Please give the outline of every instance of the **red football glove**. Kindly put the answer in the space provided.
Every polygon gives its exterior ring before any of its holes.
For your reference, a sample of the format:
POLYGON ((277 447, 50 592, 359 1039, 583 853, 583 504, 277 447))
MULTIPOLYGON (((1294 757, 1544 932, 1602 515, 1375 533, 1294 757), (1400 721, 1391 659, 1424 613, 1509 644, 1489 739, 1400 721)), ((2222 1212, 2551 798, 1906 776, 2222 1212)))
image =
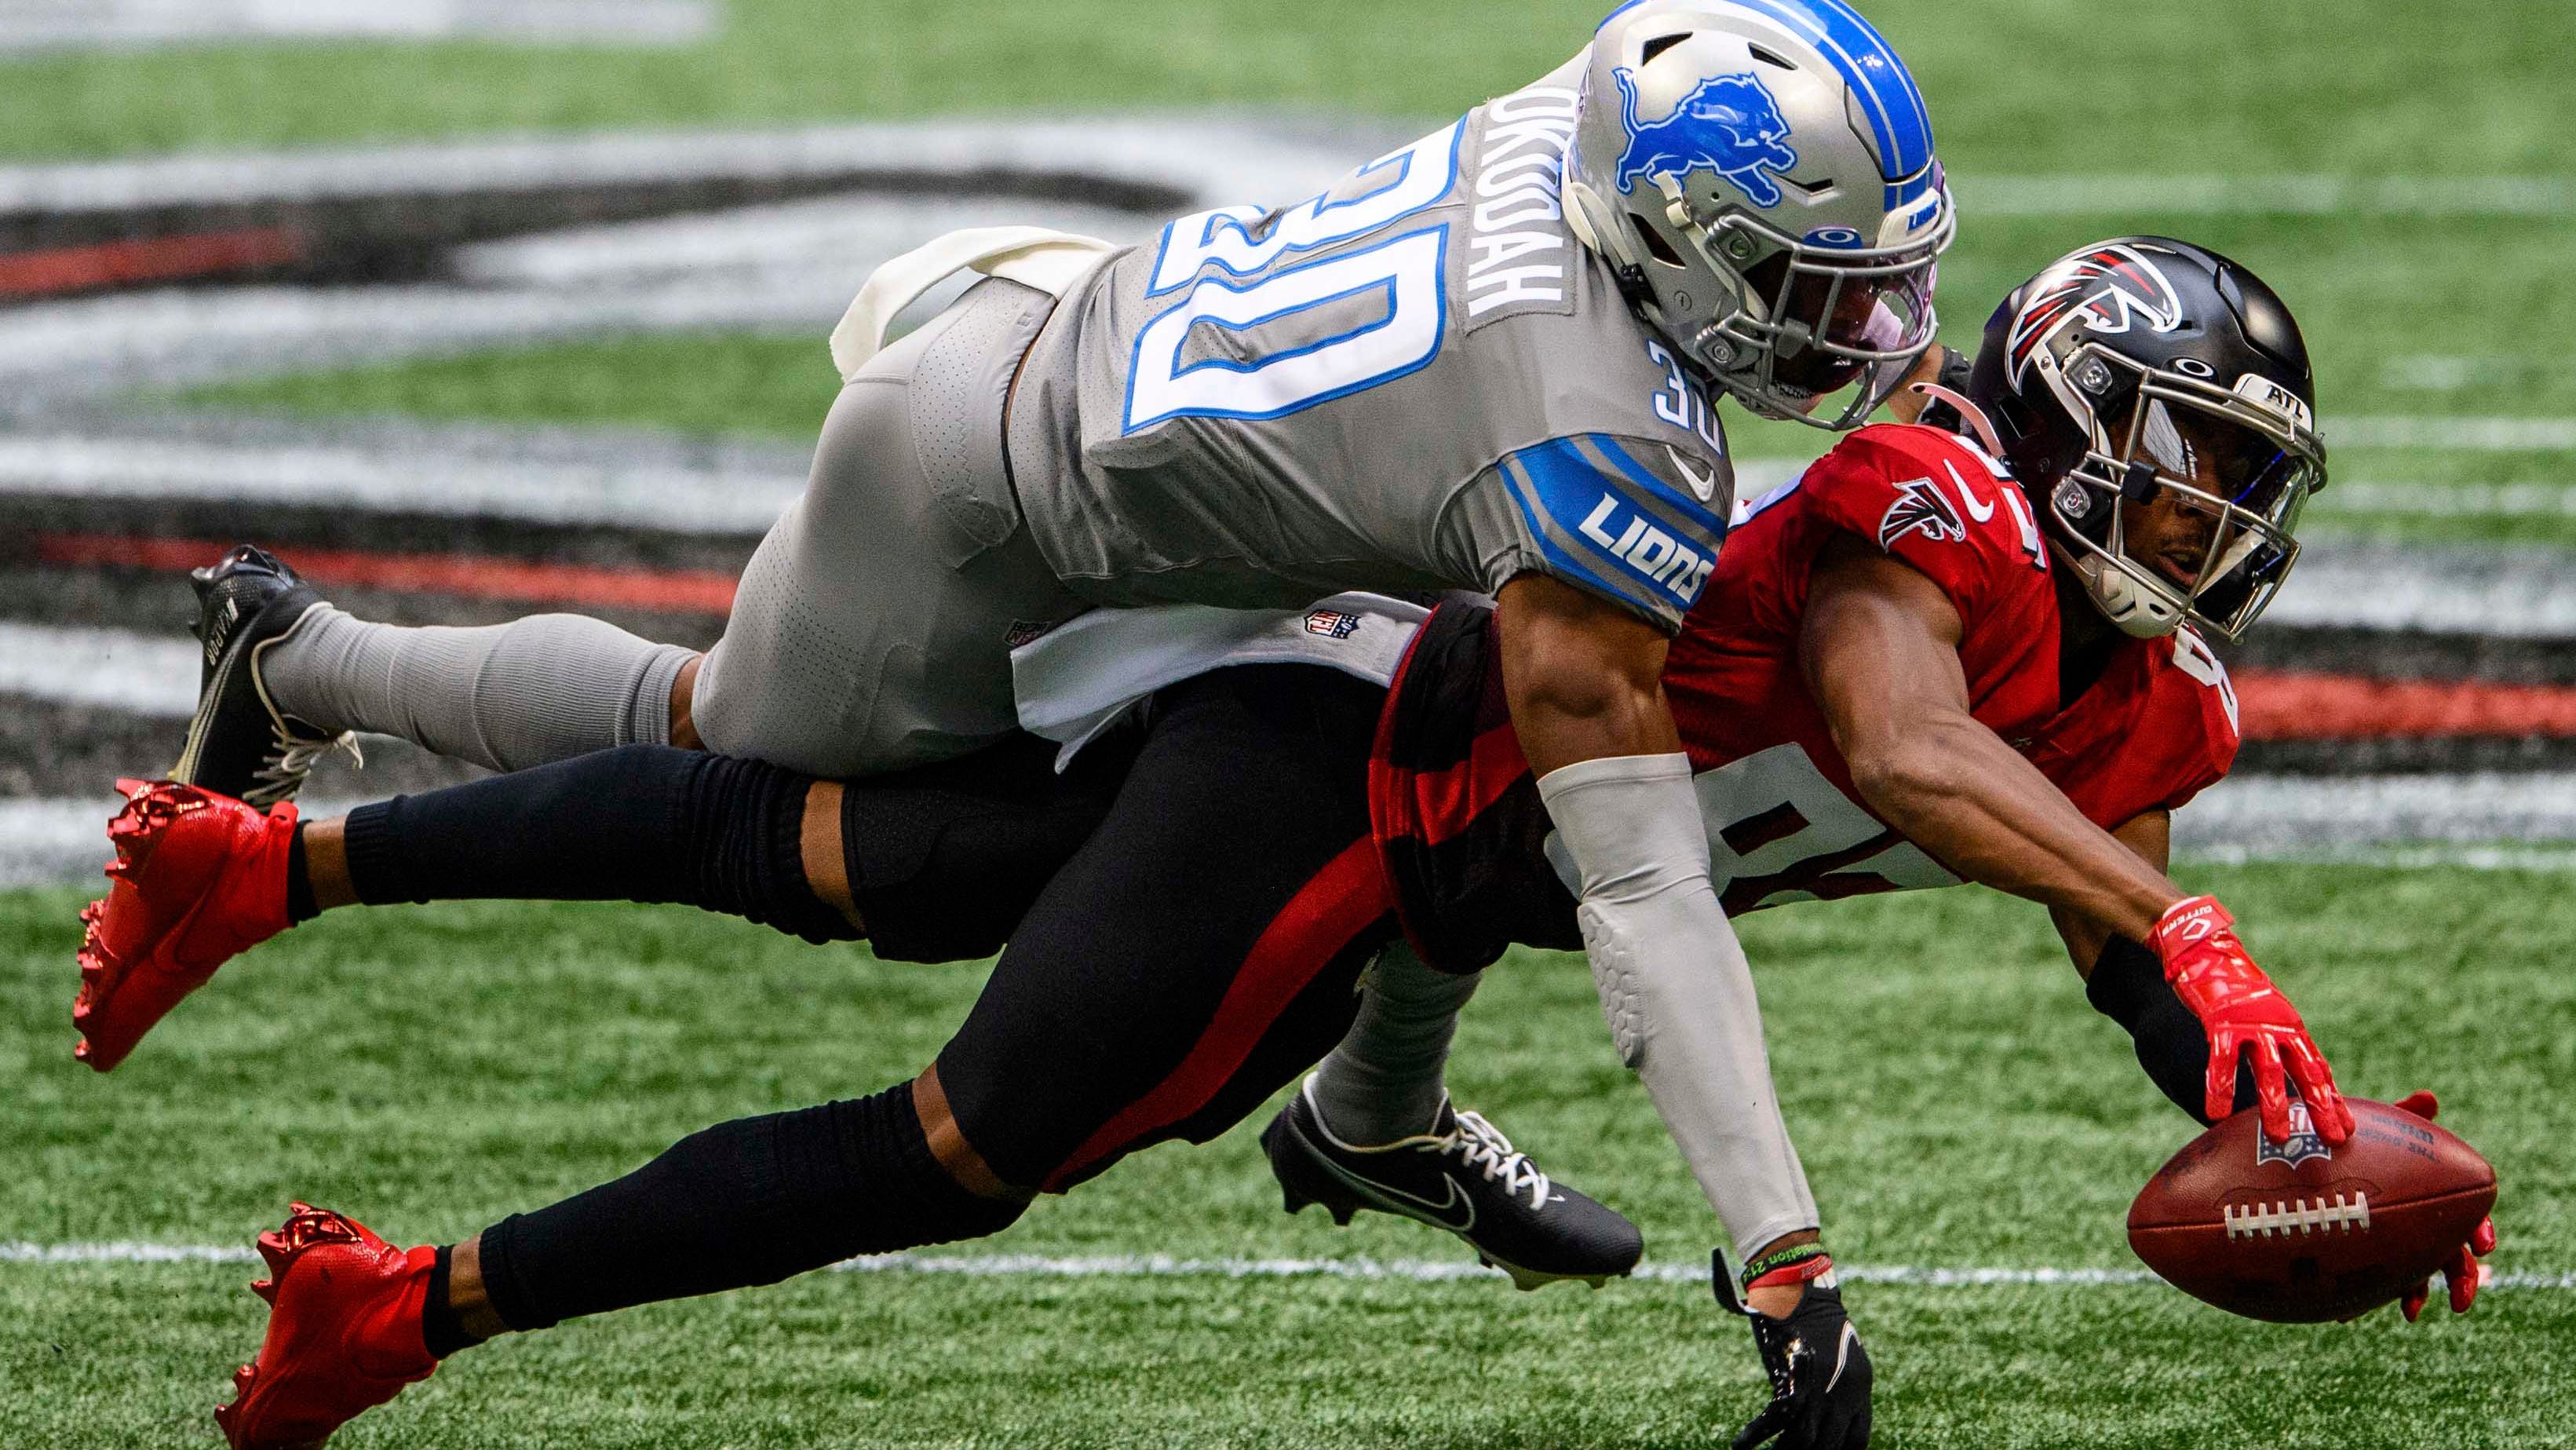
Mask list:
MULTIPOLYGON (((2491 1217, 2481 1221, 2466 1244, 2462 1245, 2453 1261, 2443 1270, 2450 1306, 2454 1314, 2469 1312, 2484 1281, 2484 1268, 2476 1261, 2494 1251, 2498 1239, 2491 1217)), ((2393 1105, 2431 1122, 2436 1116, 2439 1104, 2433 1092, 2419 1090, 2393 1105)), ((2401 1309, 2408 1322, 2416 1321, 2431 1295, 2431 1278, 2412 1289, 2401 1299, 2401 1309)))
POLYGON ((2212 897, 2198 896, 2174 904, 2159 920, 2151 936, 2168 980, 2185 1006, 2201 1020, 2211 1041, 2204 1104, 2213 1123, 2232 1114, 2239 1053, 2249 1045, 2263 1133, 2274 1142, 2287 1141, 2292 1132, 2287 1084, 2294 1082, 2308 1106, 2314 1131, 2330 1146, 2346 1142, 2355 1123, 2334 1082, 2330 1067, 2307 1033, 2299 1013, 2252 960, 2232 930, 2232 917, 2212 897))

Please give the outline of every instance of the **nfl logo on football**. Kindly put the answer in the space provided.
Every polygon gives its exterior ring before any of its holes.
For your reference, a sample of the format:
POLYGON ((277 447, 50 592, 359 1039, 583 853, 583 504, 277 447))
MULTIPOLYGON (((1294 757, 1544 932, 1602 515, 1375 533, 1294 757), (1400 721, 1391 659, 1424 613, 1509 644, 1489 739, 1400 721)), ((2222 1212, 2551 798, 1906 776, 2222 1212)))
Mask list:
POLYGON ((2293 1167, 2312 1158, 2332 1159, 2332 1150, 2314 1130, 2309 1106, 2303 1101, 2293 1101, 2290 1106, 2290 1135, 2281 1143, 2275 1144, 2265 1135, 2257 1134, 2257 1166, 2277 1161, 2293 1167))

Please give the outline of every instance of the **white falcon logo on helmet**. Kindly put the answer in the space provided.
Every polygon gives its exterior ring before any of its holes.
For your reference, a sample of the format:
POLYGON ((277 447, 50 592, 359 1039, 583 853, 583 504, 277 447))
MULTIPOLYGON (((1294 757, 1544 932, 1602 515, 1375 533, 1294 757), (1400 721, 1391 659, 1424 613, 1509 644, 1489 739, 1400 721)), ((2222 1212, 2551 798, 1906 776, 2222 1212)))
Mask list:
POLYGON ((2094 248, 2057 265, 2035 282, 2007 337, 2007 359, 2017 385, 2026 364, 2042 343, 2074 319, 2088 320, 2097 334, 2120 334, 2140 324, 2153 333, 2169 332, 2181 324, 2183 307, 2171 283, 2148 258, 2126 245, 2094 248))

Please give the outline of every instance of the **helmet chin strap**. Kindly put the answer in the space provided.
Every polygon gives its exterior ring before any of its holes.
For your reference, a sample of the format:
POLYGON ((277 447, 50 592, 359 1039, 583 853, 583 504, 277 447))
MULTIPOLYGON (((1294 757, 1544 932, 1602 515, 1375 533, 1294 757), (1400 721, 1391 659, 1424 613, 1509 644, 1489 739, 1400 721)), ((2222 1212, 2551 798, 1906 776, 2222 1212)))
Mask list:
POLYGON ((2170 602, 2106 558, 2088 556, 2073 560, 2088 597, 2115 628, 2131 638, 2151 639, 2169 636, 2183 621, 2183 613, 2170 602))
POLYGON ((1935 383, 1917 383, 1913 389, 1933 401, 1951 407, 1971 430, 1990 456, 2000 459, 2004 454, 1997 429, 1983 409, 1963 394, 1935 383))

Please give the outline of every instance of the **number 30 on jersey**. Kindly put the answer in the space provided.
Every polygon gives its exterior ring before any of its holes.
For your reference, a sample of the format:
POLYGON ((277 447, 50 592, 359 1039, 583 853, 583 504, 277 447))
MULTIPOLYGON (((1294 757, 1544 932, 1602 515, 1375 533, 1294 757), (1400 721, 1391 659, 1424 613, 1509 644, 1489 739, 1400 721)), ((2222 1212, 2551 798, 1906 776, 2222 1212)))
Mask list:
POLYGON ((1445 225, 1423 228, 1368 247, 1297 265, 1287 258, 1387 229, 1446 196, 1455 182, 1460 125, 1446 129, 1362 168, 1353 180, 1370 189, 1338 201, 1319 196, 1283 212, 1257 241, 1248 230, 1266 214, 1253 206, 1228 207, 1180 219, 1165 229, 1148 296, 1188 288, 1179 301, 1138 330, 1130 371, 1123 430, 1132 433, 1180 415, 1270 419, 1381 384, 1425 366, 1438 354, 1446 328, 1445 225), (1240 335, 1260 330, 1259 344, 1215 347, 1195 362, 1183 362, 1202 326, 1240 335), (1198 276, 1211 266, 1226 275, 1198 276))

